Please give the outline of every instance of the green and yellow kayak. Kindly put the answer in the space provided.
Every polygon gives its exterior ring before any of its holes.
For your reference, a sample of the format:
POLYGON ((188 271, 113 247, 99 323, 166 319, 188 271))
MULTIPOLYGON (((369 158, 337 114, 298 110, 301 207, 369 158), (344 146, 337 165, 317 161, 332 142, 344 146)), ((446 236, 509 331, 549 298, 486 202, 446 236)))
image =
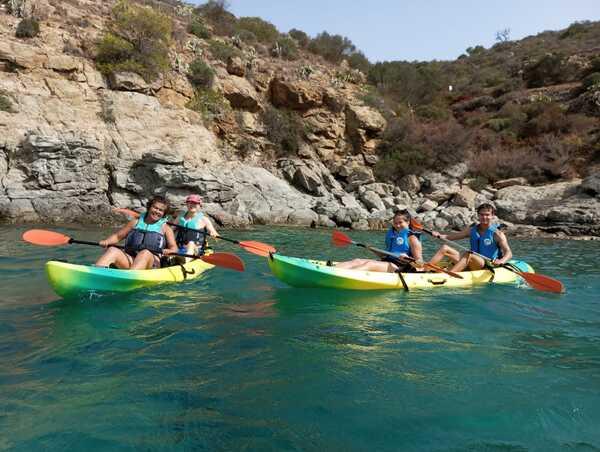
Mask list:
POLYGON ((64 298, 76 297, 83 294, 90 293, 113 292, 124 292, 164 283, 172 283, 195 279, 214 266, 201 260, 197 259, 182 265, 178 265, 156 269, 144 270, 124 270, 91 266, 92 265, 80 265, 57 261, 50 261, 46 263, 46 271, 48 279, 55 292, 60 296, 64 298))
MULTIPOLYGON (((390 289, 405 290, 399 274, 395 273, 373 272, 338 268, 325 262, 281 255, 275 253, 270 255, 268 262, 271 271, 277 278, 290 285, 296 287, 330 288, 356 290, 381 290, 390 289)), ((523 280, 515 273, 505 268, 501 267, 491 270, 467 271, 459 273, 464 279, 455 278, 444 273, 401 273, 409 290, 443 287, 465 287, 490 283, 514 283, 523 280)), ((522 272, 533 272, 532 268, 526 262, 513 260, 509 263, 522 272)))

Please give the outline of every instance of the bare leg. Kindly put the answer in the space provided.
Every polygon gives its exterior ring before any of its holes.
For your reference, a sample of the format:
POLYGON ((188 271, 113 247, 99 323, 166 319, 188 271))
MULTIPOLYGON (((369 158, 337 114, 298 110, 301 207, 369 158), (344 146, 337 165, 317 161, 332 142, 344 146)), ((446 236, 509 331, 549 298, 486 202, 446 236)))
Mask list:
POLYGON ((118 268, 123 269, 130 269, 133 261, 132 257, 127 254, 119 248, 109 247, 100 258, 96 261, 95 265, 99 267, 108 267, 112 264, 115 264, 118 268))
MULTIPOLYGON (((189 254, 196 255, 198 251, 198 248, 194 242, 189 242, 186 247, 186 254, 189 254)), ((192 258, 185 258, 186 263, 192 260, 192 258)))
POLYGON ((337 263, 335 266, 338 268, 351 269, 362 266, 363 265, 368 261, 370 260, 367 259, 355 259, 350 261, 337 263))
POLYGON ((462 255, 457 263, 452 267, 451 271, 458 272, 462 271, 468 268, 470 270, 479 270, 485 268, 485 263, 483 259, 469 252, 467 252, 462 255))
POLYGON ((366 271, 387 272, 394 272, 397 268, 394 264, 384 261, 378 261, 370 259, 355 259, 348 262, 343 262, 336 265, 337 268, 342 268, 349 269, 366 271))
POLYGON ((435 254, 429 261, 429 263, 436 265, 445 257, 449 258, 451 262, 456 263, 460 260, 460 253, 455 249, 445 244, 443 244, 435 254))
POLYGON ((136 256, 132 264, 131 269, 151 269, 154 265, 159 263, 159 258, 148 250, 141 250, 136 256))

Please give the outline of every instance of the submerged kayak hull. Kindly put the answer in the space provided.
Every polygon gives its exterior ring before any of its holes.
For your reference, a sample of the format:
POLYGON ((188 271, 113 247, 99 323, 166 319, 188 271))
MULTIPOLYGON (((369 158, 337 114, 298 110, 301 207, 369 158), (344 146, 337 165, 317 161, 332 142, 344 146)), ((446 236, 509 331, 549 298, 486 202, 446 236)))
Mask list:
MULTIPOLYGON (((358 290, 405 290, 399 275, 395 273, 371 272, 336 268, 335 266, 328 266, 326 262, 272 254, 268 260, 269 267, 276 277, 289 285, 296 287, 307 287, 358 290)), ((514 283, 522 280, 517 274, 505 268, 495 268, 493 272, 489 270, 469 271, 459 273, 464 279, 455 278, 444 273, 401 273, 409 290, 445 287, 467 287, 490 283, 514 283)), ((509 262, 521 271, 533 272, 531 266, 521 260, 509 262)))
POLYGON ((126 292, 163 283, 174 283, 197 278, 214 266, 198 259, 181 265, 149 270, 124 270, 86 265, 80 265, 56 261, 50 261, 46 263, 46 271, 49 282, 56 293, 63 298, 75 297, 85 293, 120 292, 126 292))

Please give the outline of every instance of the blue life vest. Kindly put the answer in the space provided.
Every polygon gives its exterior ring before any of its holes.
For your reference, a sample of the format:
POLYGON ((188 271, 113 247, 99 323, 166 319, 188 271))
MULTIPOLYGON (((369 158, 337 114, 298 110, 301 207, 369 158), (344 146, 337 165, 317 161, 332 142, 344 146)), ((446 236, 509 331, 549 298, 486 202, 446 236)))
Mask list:
POLYGON ((129 233, 126 239, 125 246, 125 251, 129 254, 134 256, 139 252, 144 249, 148 250, 155 253, 162 253, 166 243, 166 239, 162 231, 163 225, 167 222, 167 218, 163 218, 152 224, 147 224, 145 221, 146 213, 141 215, 134 228, 129 233))
POLYGON ((470 242, 471 250, 480 254, 490 259, 502 258, 502 253, 498 245, 495 240, 494 235, 498 228, 498 225, 494 224, 489 227, 483 234, 479 233, 477 223, 470 228, 470 242))
POLYGON ((197 244, 202 244, 201 249, 203 251, 205 244, 206 228, 203 228, 203 231, 198 230, 200 221, 204 218, 203 212, 199 212, 190 219, 185 219, 185 214, 180 216, 178 219, 177 224, 183 227, 177 228, 176 242, 181 252, 185 252, 186 245, 190 242, 194 242, 197 244), (191 230, 195 229, 199 231, 191 230))
POLYGON ((408 228, 397 231, 392 227, 388 231, 385 238, 385 250, 396 255, 404 254, 413 257, 408 238, 412 235, 414 235, 419 239, 420 239, 419 235, 415 233, 408 228))

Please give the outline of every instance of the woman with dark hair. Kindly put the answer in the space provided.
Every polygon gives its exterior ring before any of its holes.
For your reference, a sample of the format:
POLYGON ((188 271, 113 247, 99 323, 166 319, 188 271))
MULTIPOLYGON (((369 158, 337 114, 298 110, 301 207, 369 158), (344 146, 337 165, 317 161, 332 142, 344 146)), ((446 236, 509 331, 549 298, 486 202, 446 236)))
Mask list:
POLYGON ((96 266, 107 267, 113 265, 121 269, 143 269, 158 268, 160 264, 160 256, 178 252, 173 230, 167 225, 166 215, 169 209, 168 201, 163 196, 155 196, 146 203, 147 211, 137 219, 133 219, 122 228, 98 243, 103 246, 108 248, 105 252, 96 262, 96 266), (115 245, 126 238, 124 249, 122 250, 110 245, 115 245))
POLYGON ((388 272, 403 271, 407 268, 408 260, 403 261, 403 257, 408 257, 413 259, 417 267, 422 268, 422 248, 420 240, 419 233, 413 232, 409 227, 411 218, 410 214, 406 209, 395 212, 392 222, 392 225, 386 234, 385 241, 385 250, 397 256, 397 258, 393 258, 387 255, 381 255, 382 260, 366 259, 355 259, 351 261, 337 263, 336 268, 341 268, 368 271, 388 272))

